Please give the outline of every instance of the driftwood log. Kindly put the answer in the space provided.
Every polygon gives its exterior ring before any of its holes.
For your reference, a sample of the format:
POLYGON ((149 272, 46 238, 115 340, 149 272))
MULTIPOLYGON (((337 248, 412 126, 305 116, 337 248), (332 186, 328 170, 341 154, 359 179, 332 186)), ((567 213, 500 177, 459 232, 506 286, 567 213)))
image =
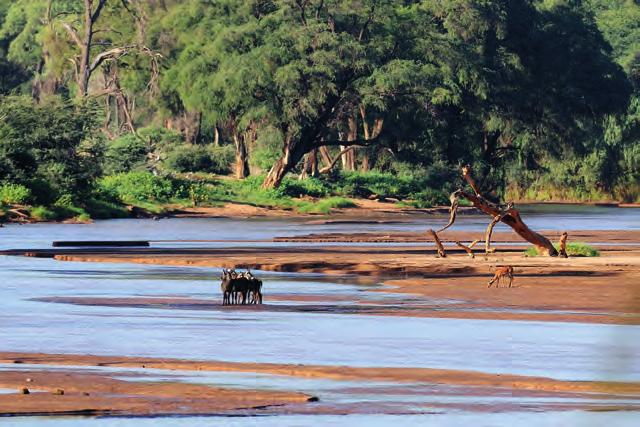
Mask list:
POLYGON ((446 252, 442 243, 437 234, 433 229, 429 229, 428 232, 433 238, 436 245, 439 257, 445 258, 446 256, 446 252))
POLYGON ((458 241, 455 241, 455 244, 467 252, 468 256, 473 259, 475 256, 472 249, 480 240, 475 240, 472 242, 467 246, 458 241))
POLYGON ((490 216, 492 220, 487 229, 485 236, 485 251, 488 253, 492 251, 490 244, 490 240, 493 228, 499 221, 511 227, 521 238, 534 245, 542 255, 557 256, 558 252, 549 239, 530 229, 523 221, 517 209, 515 209, 513 202, 508 203, 504 208, 499 205, 492 202, 483 197, 471 175, 470 166, 467 165, 462 168, 462 175, 473 191, 473 193, 460 189, 451 194, 450 198, 451 202, 450 215, 448 224, 438 231, 439 232, 448 228, 455 222, 459 199, 466 199, 476 208, 490 216))

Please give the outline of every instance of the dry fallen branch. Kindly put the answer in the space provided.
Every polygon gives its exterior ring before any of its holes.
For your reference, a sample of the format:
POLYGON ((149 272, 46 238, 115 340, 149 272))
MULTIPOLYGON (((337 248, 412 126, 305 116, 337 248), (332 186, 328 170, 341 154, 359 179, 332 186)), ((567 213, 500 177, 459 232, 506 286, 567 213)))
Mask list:
POLYGON ((458 192, 455 192, 450 195, 450 200, 451 204, 449 214, 449 222, 443 227, 437 231, 438 233, 443 231, 450 227, 450 226, 454 224, 456 217, 459 204, 458 192))
POLYGON ((445 258, 446 256, 446 252, 437 234, 433 229, 429 229, 428 232, 433 238, 437 248, 439 257, 445 258))
POLYGON ((475 240, 467 246, 458 241, 455 241, 455 244, 465 250, 470 258, 475 258, 475 253, 474 255, 472 248, 481 240, 475 240))
MULTIPOLYGON (((450 212, 450 217, 449 224, 442 229, 448 228, 455 222, 458 199, 463 198, 471 202, 473 206, 488 215, 492 217, 496 224, 502 222, 510 227, 522 238, 532 244, 537 248, 539 253, 554 256, 558 255, 558 252, 547 238, 533 231, 523 222, 517 209, 516 210, 511 202, 504 211, 498 205, 487 200, 480 194, 475 182, 471 176, 469 166, 464 166, 462 170, 463 177, 473 190, 473 194, 460 189, 454 192, 451 196, 452 206, 450 212)), ((490 249, 490 233, 495 225, 490 224, 485 237, 485 250, 490 249)))

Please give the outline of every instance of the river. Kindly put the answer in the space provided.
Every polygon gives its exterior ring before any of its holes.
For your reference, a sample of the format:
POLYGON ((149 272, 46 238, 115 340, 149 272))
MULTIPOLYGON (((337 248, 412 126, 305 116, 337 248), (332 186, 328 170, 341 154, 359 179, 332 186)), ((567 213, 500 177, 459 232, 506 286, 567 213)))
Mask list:
MULTIPOLYGON (((365 366, 442 368, 541 376, 570 380, 607 380, 640 381, 640 327, 573 323, 392 317, 327 313, 262 312, 205 310, 187 306, 172 309, 78 305, 42 301, 51 297, 180 297, 219 302, 218 269, 116 264, 58 262, 51 259, 0 257, 0 326, 0 351, 12 351, 182 358, 186 359, 365 366), (250 331, 251 339, 238 339, 250 331)), ((178 246, 188 241, 199 246, 262 245, 273 237, 311 233, 392 230, 412 231, 435 227, 447 221, 445 217, 429 217, 391 224, 309 224, 309 220, 258 219, 248 220, 217 218, 204 219, 122 220, 99 221, 86 225, 57 224, 7 225, 0 231, 2 248, 46 248, 55 240, 150 240, 153 246, 178 246)), ((226 419, 225 425, 385 425, 398 422, 448 426, 469 425, 475 414, 460 411, 433 413, 411 410, 412 398, 405 396, 403 415, 351 415, 347 417, 299 415, 226 419)), ((563 229, 570 223, 572 229, 640 229, 640 210, 591 207, 546 207, 525 209, 526 221, 535 229, 563 229)), ((537 413, 516 410, 482 415, 480 425, 543 425, 627 424, 638 419, 638 412, 595 413, 568 411, 537 413)), ((332 279, 320 275, 261 273, 270 293, 333 294, 356 299, 371 285, 356 284, 347 277, 332 279)), ((205 382, 233 387, 276 387, 310 392, 324 399, 345 399, 334 391, 340 382, 240 375, 232 376, 211 373, 179 380, 205 382)), ((29 426, 33 424, 109 426, 127 425, 127 419, 49 419, 13 418, 8 425, 29 426)), ((208 418, 168 418, 135 421, 137 425, 171 426, 208 424, 208 418)), ((461 216, 456 228, 481 231, 486 225, 486 217, 461 216)), ((375 392, 362 394, 359 403, 375 403, 378 398, 375 392)), ((376 293, 376 298, 399 298, 390 294, 376 293)))

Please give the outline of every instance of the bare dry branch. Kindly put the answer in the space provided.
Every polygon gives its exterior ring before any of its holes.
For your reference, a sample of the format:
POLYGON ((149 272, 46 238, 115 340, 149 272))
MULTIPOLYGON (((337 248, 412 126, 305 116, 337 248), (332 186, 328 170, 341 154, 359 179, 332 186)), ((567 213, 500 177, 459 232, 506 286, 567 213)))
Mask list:
POLYGON ((123 56, 126 55, 133 46, 121 46, 100 53, 95 56, 89 68, 90 72, 95 71, 104 61, 114 59, 118 59, 123 56))
POLYGON ((471 244, 467 246, 458 241, 455 241, 455 244, 465 250, 470 258, 475 258, 475 256, 472 249, 479 241, 480 240, 474 240, 471 244))
POLYGON ((78 34, 77 30, 70 25, 70 24, 63 22, 62 25, 63 27, 68 33, 76 45, 82 49, 83 45, 83 44, 78 34))
POLYGON ((476 196, 481 197, 481 196, 474 180, 471 176, 470 173, 471 168, 470 165, 466 165, 462 167, 462 172, 463 176, 465 179, 469 184, 474 192, 476 196))
POLYGON ((340 151, 337 156, 334 157, 327 166, 324 167, 319 170, 319 173, 326 173, 330 172, 343 155, 355 149, 357 147, 353 146, 350 146, 340 151))
POLYGON ((493 230, 493 229, 497 223, 502 219, 501 215, 496 215, 492 220, 488 226, 485 233, 485 253, 490 254, 488 253, 493 253, 497 250, 495 248, 491 248, 491 238, 493 230))
POLYGON ((444 247, 436 232, 432 229, 430 229, 427 231, 432 237, 436 245, 439 257, 445 258, 446 256, 446 252, 444 247))
POLYGON ((450 200, 451 204, 450 209, 450 213, 449 222, 443 227, 436 232, 441 232, 445 230, 454 224, 456 218, 458 205, 459 205, 459 196, 458 198, 459 191, 456 191, 450 195, 450 200))

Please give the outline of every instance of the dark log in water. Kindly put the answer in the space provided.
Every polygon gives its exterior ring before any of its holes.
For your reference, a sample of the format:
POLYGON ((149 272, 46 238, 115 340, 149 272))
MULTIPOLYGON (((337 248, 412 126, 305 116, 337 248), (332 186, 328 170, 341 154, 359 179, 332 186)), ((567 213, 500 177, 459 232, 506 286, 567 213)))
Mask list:
POLYGON ((52 244, 53 247, 149 247, 150 245, 148 241, 53 241, 52 244))

